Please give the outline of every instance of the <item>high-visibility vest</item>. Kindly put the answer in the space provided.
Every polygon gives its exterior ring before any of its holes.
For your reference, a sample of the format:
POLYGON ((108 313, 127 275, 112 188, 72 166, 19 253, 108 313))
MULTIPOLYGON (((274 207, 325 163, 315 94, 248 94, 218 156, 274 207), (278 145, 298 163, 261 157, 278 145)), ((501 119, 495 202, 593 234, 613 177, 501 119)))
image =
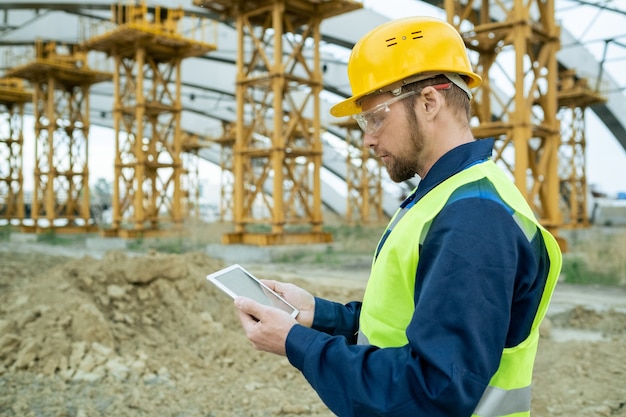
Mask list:
MULTIPOLYGON (((508 416, 530 416, 530 395, 533 369, 539 336, 539 326, 545 314, 561 269, 562 255, 556 239, 539 224, 528 204, 514 184, 493 161, 488 160, 472 166, 452 176, 437 186, 418 201, 408 210, 400 208, 389 222, 394 231, 387 236, 382 248, 373 262, 370 276, 364 296, 359 322, 359 343, 367 343, 380 347, 399 347, 407 344, 406 329, 411 321, 414 310, 414 294, 415 276, 419 259, 419 246, 424 240, 432 221, 443 208, 455 191, 464 185, 486 178, 491 182, 500 198, 513 209, 512 216, 530 241, 539 229, 543 237, 550 260, 550 265, 545 288, 528 337, 516 346, 504 349, 499 367, 490 382, 473 415, 483 417, 508 416)), ((454 198, 471 197, 475 195, 459 195, 454 198)))

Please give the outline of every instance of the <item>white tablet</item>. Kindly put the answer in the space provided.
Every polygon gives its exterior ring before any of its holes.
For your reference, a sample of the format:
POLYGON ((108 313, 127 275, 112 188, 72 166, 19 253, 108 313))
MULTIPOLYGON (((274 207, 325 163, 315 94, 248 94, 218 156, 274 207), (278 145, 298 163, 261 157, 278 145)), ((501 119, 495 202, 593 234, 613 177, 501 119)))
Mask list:
POLYGON ((234 299, 238 296, 244 296, 265 305, 276 307, 289 313, 294 319, 299 312, 296 308, 289 303, 281 296, 272 290, 238 264, 234 264, 211 274, 207 275, 207 279, 229 295, 234 299))

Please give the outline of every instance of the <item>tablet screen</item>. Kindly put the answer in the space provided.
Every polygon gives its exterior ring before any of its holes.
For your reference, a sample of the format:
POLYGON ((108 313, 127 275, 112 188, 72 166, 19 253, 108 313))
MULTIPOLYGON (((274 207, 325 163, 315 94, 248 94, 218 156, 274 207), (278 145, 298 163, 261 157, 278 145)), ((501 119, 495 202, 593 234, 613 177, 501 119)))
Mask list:
POLYGON ((232 265, 206 277, 234 298, 237 296, 244 296, 265 305, 277 307, 289 313, 295 317, 297 310, 277 294, 254 277, 239 265, 232 265))

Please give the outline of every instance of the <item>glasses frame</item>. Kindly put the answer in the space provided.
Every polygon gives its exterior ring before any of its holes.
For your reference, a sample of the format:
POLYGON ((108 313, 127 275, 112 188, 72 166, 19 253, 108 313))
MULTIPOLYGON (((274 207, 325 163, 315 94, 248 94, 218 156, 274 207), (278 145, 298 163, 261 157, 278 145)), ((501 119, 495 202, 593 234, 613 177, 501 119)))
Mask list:
MULTIPOLYGON (((422 88, 418 91, 414 90, 401 94, 375 106, 371 109, 352 116, 363 132, 370 135, 375 135, 383 127, 384 117, 382 117, 378 120, 373 120, 373 117, 381 112, 388 113, 392 104, 416 94, 421 94, 422 88)), ((442 90, 451 88, 452 82, 429 86, 438 90, 442 90)))

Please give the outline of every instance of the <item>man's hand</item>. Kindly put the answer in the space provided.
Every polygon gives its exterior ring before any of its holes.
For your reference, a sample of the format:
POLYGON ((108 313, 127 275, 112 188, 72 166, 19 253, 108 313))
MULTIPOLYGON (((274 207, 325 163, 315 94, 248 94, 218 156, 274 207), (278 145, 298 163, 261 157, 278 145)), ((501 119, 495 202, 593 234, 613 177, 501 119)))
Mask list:
POLYGON ((256 349, 284 356, 286 355, 286 349, 285 345, 287 336, 291 328, 298 322, 287 313, 277 308, 263 305, 251 299, 239 296, 235 300, 235 304, 238 309, 239 318, 246 335, 256 349))
POLYGON ((299 310, 299 314, 296 318, 299 323, 307 327, 311 327, 313 322, 315 306, 315 300, 313 296, 305 290, 293 284, 280 282, 272 280, 262 280, 263 283, 280 295, 291 304, 299 310))
POLYGON ((315 306, 315 298, 305 290, 292 284, 269 280, 262 280, 264 284, 279 294, 300 311, 295 319, 285 312, 277 308, 266 306, 248 298, 238 296, 235 300, 235 304, 239 311, 239 317, 247 337, 256 349, 280 355, 286 355, 285 345, 287 336, 291 328, 297 323, 311 328, 313 321, 315 306))

